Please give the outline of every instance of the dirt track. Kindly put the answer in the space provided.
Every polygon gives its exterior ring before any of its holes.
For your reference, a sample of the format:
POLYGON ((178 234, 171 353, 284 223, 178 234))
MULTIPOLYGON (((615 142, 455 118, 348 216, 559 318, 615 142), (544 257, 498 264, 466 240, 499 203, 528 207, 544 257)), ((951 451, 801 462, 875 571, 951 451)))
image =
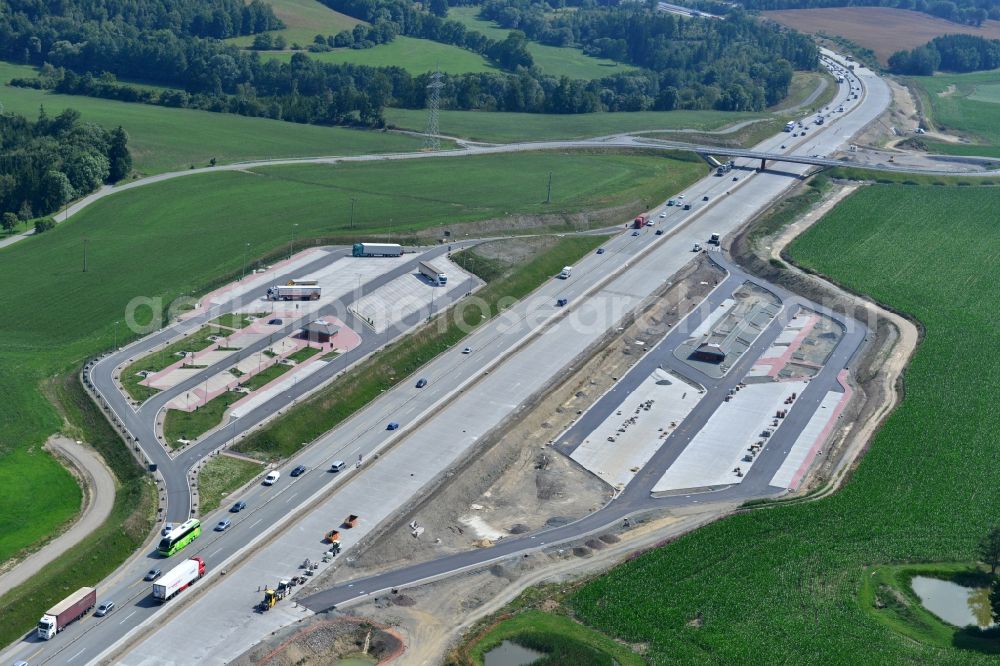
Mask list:
POLYGON ((0 577, 0 590, 7 590, 23 583, 98 528, 109 516, 114 505, 116 483, 114 476, 101 457, 92 449, 71 439, 55 434, 46 443, 46 448, 71 470, 83 489, 83 502, 80 516, 67 530, 19 563, 10 562, 5 564, 5 571, 0 577))

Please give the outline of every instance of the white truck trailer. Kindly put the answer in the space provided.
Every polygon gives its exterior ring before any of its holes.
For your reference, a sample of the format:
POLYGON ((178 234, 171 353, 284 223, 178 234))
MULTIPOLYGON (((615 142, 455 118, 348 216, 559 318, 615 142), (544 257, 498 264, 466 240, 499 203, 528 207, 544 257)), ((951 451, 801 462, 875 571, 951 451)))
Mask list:
POLYGON ((162 603, 170 599, 188 587, 204 575, 205 569, 204 561, 199 557, 193 557, 182 562, 161 577, 152 587, 153 598, 162 603))
POLYGON ((435 284, 441 286, 447 284, 447 275, 429 262, 421 261, 418 265, 419 272, 435 284))
POLYGON ((318 300, 321 296, 322 289, 320 286, 308 285, 276 285, 269 288, 267 292, 267 298, 270 300, 280 300, 284 301, 299 300, 318 300))

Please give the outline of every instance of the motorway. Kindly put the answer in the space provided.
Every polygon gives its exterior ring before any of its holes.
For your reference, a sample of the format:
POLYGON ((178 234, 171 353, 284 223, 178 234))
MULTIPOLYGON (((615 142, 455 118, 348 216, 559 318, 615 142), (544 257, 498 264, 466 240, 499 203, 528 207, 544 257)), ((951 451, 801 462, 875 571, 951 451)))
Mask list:
POLYGON ((402 588, 534 551, 553 548, 580 539, 647 512, 702 503, 734 503, 782 494, 785 490, 768 484, 826 392, 837 387, 837 374, 848 365, 864 341, 867 330, 861 323, 826 312, 844 327, 845 334, 819 374, 811 380, 780 427, 771 438, 741 483, 708 493, 684 494, 661 498, 652 496, 653 486, 687 446, 761 354, 776 339, 786 324, 801 308, 818 309, 816 305, 771 284, 767 287, 782 300, 783 310, 747 350, 724 378, 716 381, 675 358, 673 352, 712 309, 717 306, 745 281, 760 282, 720 257, 715 261, 730 272, 726 279, 686 321, 676 327, 587 412, 553 445, 567 454, 621 404, 622 400, 658 367, 665 366, 707 387, 706 395, 676 431, 669 436, 650 461, 611 503, 579 520, 522 537, 506 538, 487 549, 476 549, 373 576, 355 579, 299 600, 300 604, 317 613, 393 589, 402 588))
MULTIPOLYGON (((156 617, 159 631, 142 643, 124 663, 172 663, 161 650, 163 640, 180 651, 176 663, 188 663, 177 641, 198 631, 210 635, 226 613, 238 612, 238 634, 219 634, 219 644, 200 647, 202 654, 238 653, 258 637, 246 633, 243 600, 234 612, 234 595, 223 591, 270 552, 294 548, 303 535, 281 529, 283 522, 308 517, 315 506, 367 485, 365 517, 387 516, 475 446, 475 442, 522 407, 525 401, 689 260, 691 243, 704 241, 710 232, 731 233, 787 190, 810 166, 790 164, 788 171, 754 173, 754 163, 738 163, 744 174, 736 184, 729 178, 707 177, 684 193, 695 208, 688 212, 672 209, 664 236, 623 234, 608 242, 605 255, 591 255, 577 265, 572 280, 548 282, 532 296, 476 330, 465 343, 475 350, 471 355, 442 354, 419 373, 432 381, 420 391, 407 382, 388 392, 285 465, 305 464, 312 471, 294 480, 286 478, 275 488, 256 487, 245 495, 250 509, 237 515, 230 530, 222 534, 207 533, 181 555, 202 554, 209 562, 212 592, 198 595, 196 590, 172 603, 177 615, 152 604, 140 575, 159 559, 150 553, 138 558, 101 585, 101 597, 113 595, 121 610, 103 619, 87 618, 46 644, 27 638, 10 653, 37 663, 84 663, 97 660, 101 653, 156 617), (367 465, 336 476, 322 470, 336 456, 352 461, 359 454, 367 465), (446 449, 417 468, 404 456, 446 449), (395 484, 354 483, 376 474, 400 480, 395 484), (383 428, 390 416, 404 426, 391 434, 383 428), (570 308, 555 308, 555 297, 569 297, 570 308), (391 467, 404 459, 411 468, 391 467), (214 575, 228 567, 225 579, 214 575)), ((610 507, 569 526, 503 542, 491 550, 465 553, 383 575, 359 585, 355 581, 302 601, 314 609, 330 607, 382 587, 396 587, 480 564, 484 556, 501 557, 576 537, 650 506, 649 490, 682 447, 679 441, 661 449, 610 507)), ((113 367, 226 311, 228 303, 174 329, 164 330, 88 368, 90 379, 142 446, 144 454, 169 478, 168 515, 179 519, 189 511, 186 469, 234 436, 226 429, 172 458, 153 436, 154 409, 133 410, 114 385, 113 367)), ((831 106, 844 103, 846 112, 787 149, 793 154, 828 154, 840 147, 888 106, 888 88, 873 75, 861 73, 866 94, 852 106, 843 85, 831 106)), ((741 485, 715 494, 717 499, 773 494, 767 471, 781 465, 780 439, 774 439, 741 485)), ((852 337, 845 338, 823 372, 839 371, 851 357, 864 330, 844 322, 852 337)), ((287 405, 283 395, 238 421, 236 433, 287 405)), ((744 364, 781 329, 774 323, 739 363, 744 364)), ((788 138, 785 134, 764 141, 754 152, 774 153, 788 138)), ((689 419, 707 419, 712 402, 707 396, 689 419)), ((802 305, 793 295, 781 293, 788 312, 802 305)), ((387 275, 364 286, 366 294, 392 278, 387 275)), ((743 279, 739 270, 722 260, 733 281, 743 279)), ((657 507, 685 501, 684 496, 655 501, 657 507)), ((781 429, 791 437, 797 426, 791 417, 781 429)), ((828 389, 815 380, 816 392, 828 389)))

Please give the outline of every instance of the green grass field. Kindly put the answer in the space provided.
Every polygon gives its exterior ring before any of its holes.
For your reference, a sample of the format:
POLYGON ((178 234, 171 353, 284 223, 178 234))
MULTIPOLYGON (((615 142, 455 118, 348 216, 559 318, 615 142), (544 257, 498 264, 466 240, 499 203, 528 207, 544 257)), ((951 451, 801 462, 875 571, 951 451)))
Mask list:
POLYGON ((907 562, 972 560, 975 544, 995 521, 1000 507, 1000 489, 994 468, 1000 417, 991 393, 1000 380, 1000 366, 990 360, 1000 346, 995 314, 1000 308, 1000 292, 995 288, 1000 230, 995 222, 996 189, 872 186, 850 197, 791 246, 791 254, 804 265, 917 318, 926 326, 926 334, 906 374, 905 399, 877 434, 847 487, 827 499, 733 516, 633 560, 583 587, 572 602, 587 623, 627 641, 649 641, 651 663, 862 664, 994 664, 995 657, 916 642, 874 619, 859 597, 869 566, 907 562), (701 611, 705 625, 695 630, 685 625, 701 611))
POLYGON ((938 75, 930 77, 913 77, 907 80, 915 85, 935 126, 947 132, 967 136, 973 141, 969 144, 925 141, 929 151, 943 154, 1000 157, 1000 70, 957 75, 938 75))
MULTIPOLYGON (((612 60, 589 57, 578 48, 548 46, 535 42, 528 42, 528 49, 536 65, 547 75, 559 77, 566 76, 572 79, 595 79, 634 69, 631 65, 616 62, 612 60)), ((478 6, 450 7, 447 18, 458 22, 495 40, 504 40, 510 32, 489 21, 485 21, 477 18, 479 10, 478 6)))
MULTIPOLYGON (((268 4, 273 8, 276 16, 284 22, 286 29, 271 31, 272 36, 282 35, 289 44, 298 43, 304 47, 312 43, 317 34, 325 36, 334 35, 344 30, 349 30, 362 21, 335 11, 315 0, 269 0, 268 4)), ((254 39, 252 35, 233 38, 225 41, 244 47, 251 45, 254 39)))
POLYGON ((219 454, 208 460, 202 468, 198 477, 199 513, 203 516, 215 510, 229 495, 233 491, 243 486, 263 470, 261 463, 219 454))
MULTIPOLYGON (((391 42, 368 49, 353 49, 347 48, 318 53, 305 53, 308 57, 325 63, 346 63, 376 67, 400 66, 413 74, 420 74, 440 68, 442 72, 453 74, 472 72, 500 71, 486 59, 476 53, 458 47, 429 40, 399 36, 391 42)), ((261 53, 261 58, 271 58, 284 62, 289 62, 294 52, 288 51, 270 51, 261 53)))
POLYGON ((423 146, 420 139, 376 131, 297 124, 280 121, 188 109, 176 109, 143 104, 128 103, 82 96, 61 95, 33 89, 12 87, 5 84, 12 78, 34 76, 33 68, 0 62, 0 98, 6 110, 35 118, 43 105, 50 116, 68 107, 81 111, 84 120, 108 127, 124 126, 129 135, 129 145, 137 172, 148 174, 185 169, 192 165, 205 167, 213 156, 220 163, 281 157, 358 154, 415 150, 423 146))
POLYGON ((589 664, 609 664, 616 663, 622 666, 641 666, 646 662, 628 648, 563 616, 549 614, 533 610, 528 610, 516 614, 510 618, 502 621, 490 629, 473 645, 464 651, 475 665, 484 664, 484 655, 505 640, 529 646, 549 654, 550 661, 542 663, 583 665, 589 664), (533 639, 529 642, 526 637, 533 639))
MULTIPOLYGON (((443 110, 439 113, 441 134, 481 141, 501 143, 523 141, 580 139, 626 132, 689 129, 699 131, 714 130, 745 120, 767 117, 767 114, 708 111, 632 112, 561 115, 443 110)), ((427 110, 386 109, 385 116, 388 123, 400 128, 423 131, 427 121, 427 110)))
MULTIPOLYGON (((245 242, 250 242, 250 260, 287 248, 296 221, 301 248, 306 238, 331 234, 358 236, 383 231, 391 217, 398 231, 504 216, 508 213, 543 213, 608 207, 633 202, 639 211, 686 186, 704 172, 703 164, 641 155, 544 153, 519 155, 265 169, 256 174, 232 172, 172 180, 108 197, 52 230, 0 251, 0 281, 6 286, 5 315, 0 323, 0 383, 6 395, 0 403, 0 477, 8 491, 0 506, 1 562, 33 543, 78 511, 80 494, 70 475, 39 449, 48 435, 60 429, 62 421, 39 387, 49 377, 75 370, 86 357, 113 347, 116 321, 123 321, 127 303, 136 296, 161 298, 164 309, 177 297, 205 291, 241 274, 245 242), (357 232, 348 230, 350 197, 358 198, 357 232), (547 172, 555 171, 552 205, 544 205, 547 172), (89 272, 80 271, 84 238, 89 240, 89 272), (199 242, 202 234, 209 234, 213 242, 199 242), (35 491, 40 487, 48 489, 43 499, 35 491)), ((119 326, 118 344, 127 343, 128 328, 119 326)))

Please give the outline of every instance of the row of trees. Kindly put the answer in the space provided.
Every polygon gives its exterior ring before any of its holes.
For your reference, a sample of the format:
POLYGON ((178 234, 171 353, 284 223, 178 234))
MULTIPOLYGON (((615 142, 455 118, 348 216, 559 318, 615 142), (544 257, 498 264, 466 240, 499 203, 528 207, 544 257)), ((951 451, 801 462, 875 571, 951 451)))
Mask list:
POLYGON ((9 229, 18 219, 25 220, 52 213, 74 198, 90 193, 102 185, 122 179, 131 171, 132 161, 127 145, 128 138, 122 127, 109 131, 97 125, 81 122, 79 111, 67 109, 55 117, 49 117, 42 108, 36 122, 22 116, 10 113, 0 114, 0 213, 4 227, 9 229))
POLYGON ((1000 68, 1000 40, 988 39, 971 35, 947 35, 935 38, 926 45, 907 51, 899 51, 892 54, 888 60, 889 67, 892 73, 910 75, 930 75, 939 70, 955 72, 967 72, 1000 68))
POLYGON ((248 3, 238 0, 118 0, 5 0, 0 5, 0 49, 5 57, 40 64, 56 42, 62 41, 77 44, 92 36, 97 31, 133 38, 157 31, 167 31, 180 36, 222 39, 242 35, 252 34, 284 27, 269 5, 262 0, 252 0, 248 3))
POLYGON ((736 0, 745 9, 761 10, 802 9, 855 6, 865 6, 888 7, 916 11, 954 22, 978 26, 982 24, 987 18, 995 20, 1000 19, 1000 7, 991 0, 736 0))

